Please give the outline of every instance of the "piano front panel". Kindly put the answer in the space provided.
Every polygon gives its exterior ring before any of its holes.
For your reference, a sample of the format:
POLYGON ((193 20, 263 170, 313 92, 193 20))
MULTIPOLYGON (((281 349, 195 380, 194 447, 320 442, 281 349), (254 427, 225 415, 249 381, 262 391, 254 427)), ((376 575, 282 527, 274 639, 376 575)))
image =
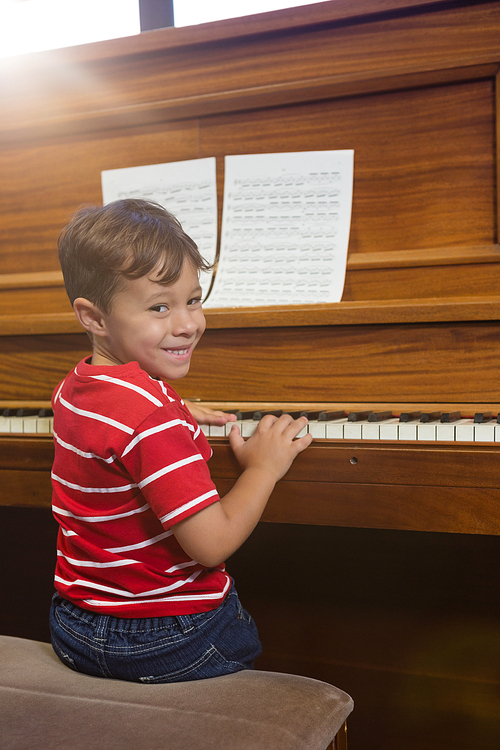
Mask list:
POLYGON ((190 373, 178 386, 183 397, 210 401, 339 402, 373 402, 496 403, 499 397, 497 361, 499 352, 500 328, 498 323, 473 322, 456 324, 428 324, 415 322, 411 324, 348 326, 300 326, 288 328, 208 329, 197 348, 190 373))
MULTIPOLYGON (((183 397, 208 401, 339 402, 447 403, 492 404, 498 402, 498 360, 500 336, 500 326, 497 322, 437 323, 415 323, 410 324, 333 326, 310 326, 208 329, 196 350, 190 372, 177 386, 183 397)), ((53 389, 79 360, 90 353, 90 343, 86 334, 33 336, 0 336, 0 393, 2 400, 50 400, 53 389)))

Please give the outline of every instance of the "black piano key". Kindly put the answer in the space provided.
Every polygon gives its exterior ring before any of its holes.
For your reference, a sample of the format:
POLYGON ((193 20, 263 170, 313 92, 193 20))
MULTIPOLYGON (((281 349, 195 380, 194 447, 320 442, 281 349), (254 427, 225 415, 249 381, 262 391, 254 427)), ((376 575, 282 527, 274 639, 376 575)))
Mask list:
POLYGON ((458 410, 454 412, 448 412, 442 413, 440 420, 441 423, 451 423, 457 421, 461 419, 461 414, 458 410))
POLYGON ((404 412, 400 414, 399 422, 407 422, 414 421, 420 419, 421 415, 421 411, 416 411, 414 412, 404 412))
POLYGON ((492 421, 493 417, 491 412, 487 412, 479 413, 479 412, 474 414, 474 423, 477 424, 485 423, 491 421, 492 421))
POLYGON ((333 411, 329 412, 325 411, 321 412, 318 417, 318 421, 334 421, 340 419, 345 419, 347 415, 345 411, 341 410, 333 411))
POLYGON ((271 410, 255 411, 253 417, 250 417, 254 420, 259 420, 263 418, 264 416, 271 415, 278 417, 282 415, 283 411, 279 409, 275 410, 271 410))
POLYGON ((377 422, 382 421, 393 418, 393 413, 390 411, 384 411, 382 412, 373 412, 369 414, 368 418, 368 422, 377 422))
POLYGON ((293 418, 293 419, 297 419, 301 417, 305 417, 309 420, 314 420, 318 419, 319 413, 318 411, 299 410, 295 411, 288 411, 286 410, 282 413, 287 414, 293 418))
POLYGON ((53 416, 53 410, 50 408, 42 408, 37 411, 37 414, 38 418, 52 418, 53 416))
POLYGON ((438 411, 434 412, 428 413, 430 412, 422 413, 420 417, 420 421, 421 423, 425 423, 432 422, 440 420, 442 413, 438 411))
POLYGON ((364 421, 368 420, 369 415, 372 413, 371 410, 370 411, 356 412, 351 412, 348 414, 348 418, 347 418, 349 422, 353 422, 364 421))
POLYGON ((19 418, 34 416, 38 415, 38 409, 23 408, 20 408, 15 411, 15 416, 19 418))
POLYGON ((237 421, 254 420, 260 420, 267 412, 263 411, 251 410, 246 411, 234 410, 225 410, 224 413, 236 415, 237 421))
POLYGON ((253 420, 256 413, 255 410, 251 410, 247 411, 229 411, 226 413, 233 413, 237 416, 237 420, 253 420))

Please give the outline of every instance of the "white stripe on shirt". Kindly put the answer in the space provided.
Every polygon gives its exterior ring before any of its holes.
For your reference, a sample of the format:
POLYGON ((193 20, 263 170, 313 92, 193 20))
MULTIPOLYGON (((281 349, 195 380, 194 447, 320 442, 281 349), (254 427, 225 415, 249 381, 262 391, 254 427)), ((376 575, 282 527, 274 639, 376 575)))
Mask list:
MULTIPOLYGON (((224 598, 231 583, 231 579, 228 579, 222 592, 207 594, 178 595, 157 599, 153 599, 137 600, 133 602, 134 605, 164 602, 179 601, 193 601, 220 600, 224 598)), ((116 602, 101 600, 88 599, 84 602, 90 606, 109 607, 117 607, 122 605, 130 606, 131 602, 129 601, 116 602)))
POLYGON ((65 382, 66 381, 62 381, 54 396, 54 401, 55 403, 58 399, 61 391, 65 382))
POLYGON ((217 488, 210 491, 188 502, 171 512, 163 516, 159 519, 162 523, 167 522, 179 515, 190 509, 203 502, 210 497, 217 495, 217 488))
POLYGON ((87 560, 81 560, 75 559, 63 554, 59 549, 56 556, 64 558, 68 562, 75 566, 82 567, 103 568, 120 567, 133 564, 138 564, 138 560, 129 559, 119 560, 108 562, 103 562, 103 563, 87 560))
POLYGON ((69 587, 73 586, 82 585, 86 587, 113 594, 117 594, 122 597, 126 597, 130 599, 134 599, 140 596, 151 596, 165 593, 180 588, 186 584, 190 583, 198 577, 203 572, 199 569, 186 579, 180 579, 169 585, 148 591, 137 593, 102 585, 94 582, 80 579, 76 579, 73 581, 68 581, 56 575, 55 580, 60 583, 69 587))
POLYGON ((156 536, 138 543, 133 544, 119 547, 111 548, 106 548, 105 551, 112 553, 119 553, 139 549, 156 544, 158 542, 172 535, 173 533, 170 529, 156 536))
POLYGON ((134 391, 145 398, 158 407, 162 407, 163 403, 153 395, 141 387, 129 382, 116 378, 102 374, 100 375, 90 375, 88 376, 94 379, 109 382, 134 391))
POLYGON ((73 413, 107 424, 129 434, 133 434, 134 430, 128 426, 110 418, 100 414, 80 409, 72 405, 61 396, 59 398, 60 403, 73 413))
POLYGON ((60 529, 63 535, 67 537, 76 536, 78 536, 77 532, 70 530, 65 529, 64 527, 60 526, 60 529))
POLYGON ((103 494, 123 492, 136 488, 139 485, 133 484, 129 484, 116 487, 85 487, 72 483, 61 478, 52 472, 51 475, 52 479, 65 486, 71 489, 75 489, 84 493, 96 493, 103 494))
MULTIPOLYGON (((174 398, 170 396, 168 392, 164 382, 160 380, 158 380, 149 376, 151 380, 152 380, 159 386, 162 391, 162 392, 167 398, 170 402, 175 402, 174 398)), ((181 398, 181 400, 180 400, 182 404, 184 403, 181 398)))
POLYGON ((194 426, 183 420, 179 419, 176 419, 169 421, 151 428, 137 435, 132 440, 126 447, 121 456, 122 459, 128 452, 143 439, 162 431, 180 425, 188 428, 194 433, 195 431, 194 426))
POLYGON ((114 462, 116 459, 116 455, 113 455, 107 458, 102 457, 96 454, 90 452, 86 452, 82 451, 76 447, 62 440, 57 433, 53 432, 53 436, 56 441, 64 448, 71 451, 80 456, 86 458, 93 459, 97 459, 109 464, 114 462))
POLYGON ((159 470, 143 480, 136 485, 141 489, 150 483, 170 472, 187 465, 195 461, 204 460, 201 454, 195 454, 193 455, 173 463, 159 470))
POLYGON ((171 567, 164 571, 167 573, 171 573, 197 564, 198 563, 194 560, 190 560, 190 561, 178 564, 171 567))
POLYGON ((52 507, 53 512, 64 516, 73 518, 77 520, 88 522, 104 522, 123 518, 147 511, 149 509, 149 505, 147 503, 139 508, 128 511, 123 513, 105 516, 78 516, 65 509, 62 509, 53 504, 52 507))

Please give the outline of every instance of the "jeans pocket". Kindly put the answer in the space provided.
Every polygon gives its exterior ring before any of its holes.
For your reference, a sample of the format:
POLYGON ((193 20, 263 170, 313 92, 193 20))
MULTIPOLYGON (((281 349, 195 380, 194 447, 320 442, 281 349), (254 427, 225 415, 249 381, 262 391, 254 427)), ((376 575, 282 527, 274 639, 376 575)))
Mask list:
POLYGON ((239 662, 226 659, 219 651, 213 643, 197 660, 183 668, 171 671, 166 674, 161 675, 140 677, 139 682, 149 684, 156 684, 161 683, 190 681, 210 678, 239 671, 246 667, 239 662))
POLYGON ((79 672, 75 659, 71 655, 61 648, 54 638, 52 638, 52 647, 55 653, 62 662, 67 666, 74 671, 79 672))

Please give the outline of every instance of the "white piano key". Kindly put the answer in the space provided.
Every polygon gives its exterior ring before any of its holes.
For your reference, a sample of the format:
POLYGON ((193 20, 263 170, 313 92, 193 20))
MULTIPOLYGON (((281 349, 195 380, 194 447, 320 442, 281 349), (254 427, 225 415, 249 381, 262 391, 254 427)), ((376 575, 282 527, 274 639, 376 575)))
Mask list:
POLYGON ((10 431, 11 422, 10 418, 1 416, 0 419, 0 432, 3 433, 10 433, 11 429, 10 431))
POLYGON ((250 437, 255 431, 258 425, 260 420, 243 420, 242 423, 241 433, 242 437, 250 437))
POLYGON ((380 423, 380 440, 394 441, 399 439, 399 418, 394 418, 380 423))
POLYGON ((399 440, 406 441, 417 441, 417 430, 419 423, 416 419, 415 421, 405 422, 399 423, 399 440))
POLYGON ((437 422, 429 422, 427 423, 422 423, 418 424, 417 429, 417 440, 430 441, 436 441, 437 422))
POLYGON ((473 419, 461 419, 456 422, 455 427, 455 440, 459 442, 474 442, 474 424, 473 419))
POLYGON ((344 439, 344 427, 347 423, 347 418, 342 418, 344 419, 334 420, 326 423, 326 437, 329 439, 344 439))
POLYGON ((326 438, 326 428, 327 422, 325 421, 311 420, 313 421, 308 422, 307 431, 315 438, 326 438))
POLYGON ((380 423, 376 422, 361 422, 361 435, 362 439, 373 440, 380 440, 380 423))
POLYGON ((344 439, 351 440, 358 440, 362 439, 362 422, 347 422, 344 426, 344 439))
POLYGON ((22 419, 23 425, 23 433, 28 434, 37 434, 37 425, 38 417, 34 416, 29 416, 31 417, 26 417, 22 419))
POLYGON ((45 417, 37 419, 36 433, 40 434, 52 434, 52 425, 53 421, 52 418, 45 417))
POLYGON ((243 420, 235 420, 237 421, 228 422, 224 425, 225 431, 225 435, 228 436, 231 431, 233 426, 236 425, 240 430, 240 434, 242 430, 242 428, 243 420))
POLYGON ((495 442, 495 428, 496 426, 494 422, 489 422, 485 423, 476 424, 474 432, 474 438, 476 442, 495 442))
POLYGON ((209 425, 209 435, 212 437, 224 437, 225 435, 225 425, 209 425))
POLYGON ((455 441, 455 423, 439 423, 436 428, 436 441, 446 441, 450 442, 455 441))
POLYGON ((24 419, 21 417, 11 417, 10 420, 11 425, 10 426, 10 433, 21 434, 24 432, 24 419))
POLYGON ((210 434, 210 432, 209 425, 200 425, 200 428, 203 434, 208 437, 210 434))
POLYGON ((500 442, 500 424, 496 424, 495 427, 495 442, 500 442))

